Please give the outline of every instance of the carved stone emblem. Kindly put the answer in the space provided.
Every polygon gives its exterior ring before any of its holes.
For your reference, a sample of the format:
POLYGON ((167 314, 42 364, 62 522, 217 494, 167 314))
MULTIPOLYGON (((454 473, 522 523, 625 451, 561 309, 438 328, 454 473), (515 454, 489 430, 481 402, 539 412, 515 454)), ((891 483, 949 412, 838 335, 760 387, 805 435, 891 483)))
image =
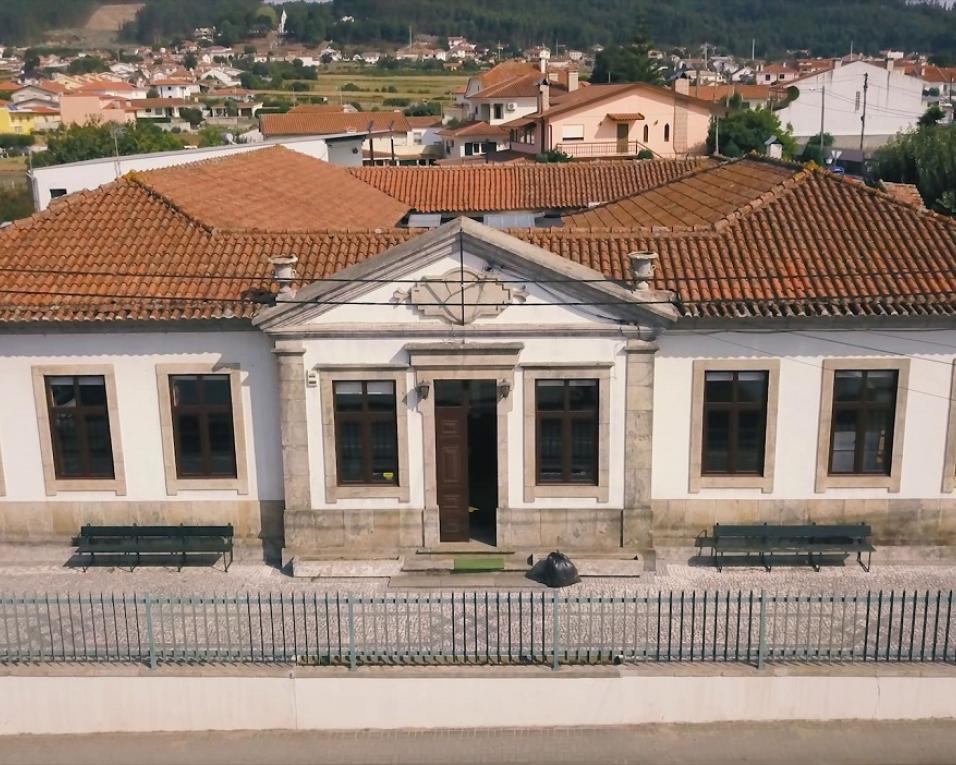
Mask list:
POLYGON ((397 290, 392 297, 395 303, 408 303, 422 316, 439 318, 454 324, 468 324, 483 316, 497 317, 510 305, 524 302, 528 294, 523 288, 509 286, 492 276, 467 269, 462 270, 455 268, 439 276, 422 278, 407 290, 397 290))

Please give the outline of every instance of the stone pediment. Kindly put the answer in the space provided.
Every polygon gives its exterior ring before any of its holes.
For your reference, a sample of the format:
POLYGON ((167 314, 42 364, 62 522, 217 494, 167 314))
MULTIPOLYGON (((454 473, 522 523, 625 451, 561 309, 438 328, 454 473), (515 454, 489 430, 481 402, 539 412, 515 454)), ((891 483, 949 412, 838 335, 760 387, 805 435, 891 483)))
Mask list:
POLYGON ((469 324, 482 317, 494 317, 500 315, 508 306, 526 301, 527 292, 522 287, 513 287, 493 276, 468 269, 454 268, 438 276, 427 276, 420 279, 407 290, 397 290, 393 297, 394 302, 408 304, 424 317, 438 318, 453 324, 469 324))

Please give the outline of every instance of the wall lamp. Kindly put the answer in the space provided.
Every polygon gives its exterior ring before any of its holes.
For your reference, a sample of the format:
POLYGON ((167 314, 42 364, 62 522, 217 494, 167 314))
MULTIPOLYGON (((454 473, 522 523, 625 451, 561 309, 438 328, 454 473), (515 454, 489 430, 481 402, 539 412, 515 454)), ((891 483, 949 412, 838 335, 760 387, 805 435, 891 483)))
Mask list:
POLYGON ((418 384, 414 387, 419 400, 423 400, 427 399, 430 391, 430 384, 426 381, 416 383, 418 384))
POLYGON ((501 400, 507 398, 511 392, 512 386, 511 382, 505 379, 499 379, 497 385, 497 389, 498 399, 501 400))

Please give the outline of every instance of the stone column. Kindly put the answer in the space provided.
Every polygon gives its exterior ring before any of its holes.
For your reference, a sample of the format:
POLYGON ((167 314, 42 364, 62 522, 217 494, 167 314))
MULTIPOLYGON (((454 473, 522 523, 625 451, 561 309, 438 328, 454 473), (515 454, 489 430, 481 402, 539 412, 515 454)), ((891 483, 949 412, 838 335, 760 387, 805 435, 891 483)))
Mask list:
POLYGON ((311 509, 310 472, 308 441, 308 424, 306 408, 306 376, 303 360, 305 349, 301 344, 288 341, 277 341, 273 352, 276 356, 278 367, 279 399, 285 507, 287 522, 289 512, 311 509))
POLYGON ((652 547, 651 520, 652 431, 653 417, 653 392, 656 343, 631 338, 625 346, 626 360, 624 490, 624 503, 622 519, 622 547, 648 549, 652 547))

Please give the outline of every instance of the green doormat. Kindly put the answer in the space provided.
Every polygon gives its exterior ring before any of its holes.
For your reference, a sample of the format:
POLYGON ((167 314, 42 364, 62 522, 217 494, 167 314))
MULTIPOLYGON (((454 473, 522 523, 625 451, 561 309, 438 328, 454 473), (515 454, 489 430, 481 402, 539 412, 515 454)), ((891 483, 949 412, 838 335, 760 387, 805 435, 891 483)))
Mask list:
POLYGON ((466 572, 499 571, 504 570, 504 558, 492 556, 490 557, 462 558, 455 558, 453 568, 454 572, 466 572))

